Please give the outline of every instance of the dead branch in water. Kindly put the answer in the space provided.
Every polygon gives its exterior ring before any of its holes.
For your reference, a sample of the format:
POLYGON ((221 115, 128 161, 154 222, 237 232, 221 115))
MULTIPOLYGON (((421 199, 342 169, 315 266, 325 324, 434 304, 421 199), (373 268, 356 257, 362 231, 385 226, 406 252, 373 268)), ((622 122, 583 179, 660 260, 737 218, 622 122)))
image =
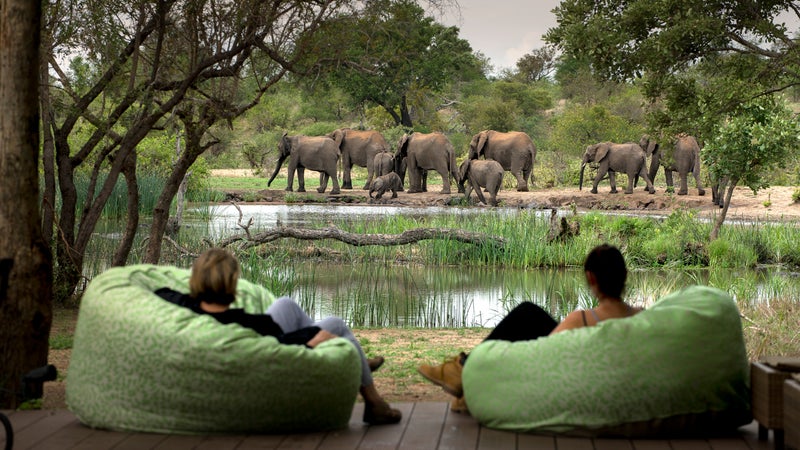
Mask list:
POLYGON ((405 231, 399 234, 363 234, 351 233, 332 226, 320 229, 293 228, 280 226, 266 231, 248 236, 244 235, 236 235, 222 240, 217 245, 221 247, 225 247, 241 242, 241 249, 245 249, 260 245, 284 238, 293 238, 303 240, 310 240, 333 239, 355 246, 379 245, 383 246, 404 245, 432 239, 444 239, 478 245, 489 244, 501 247, 505 244, 505 239, 474 232, 455 229, 435 228, 421 228, 405 231))

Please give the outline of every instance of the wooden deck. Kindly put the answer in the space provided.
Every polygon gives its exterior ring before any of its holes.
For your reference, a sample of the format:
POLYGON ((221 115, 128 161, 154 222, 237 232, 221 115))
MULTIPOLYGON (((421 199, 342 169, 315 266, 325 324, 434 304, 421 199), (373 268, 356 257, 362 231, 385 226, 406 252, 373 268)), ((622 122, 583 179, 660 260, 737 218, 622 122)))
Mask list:
MULTIPOLYGON (((649 450, 672 449, 736 449, 773 449, 772 432, 769 441, 758 441, 756 422, 741 428, 738 435, 727 438, 676 440, 589 439, 541 436, 498 431, 482 427, 470 416, 450 412, 447 403, 441 402, 395 403, 404 413, 403 421, 397 425, 369 427, 360 422, 364 404, 356 403, 349 428, 335 432, 286 435, 249 435, 193 436, 114 432, 91 429, 80 424, 71 412, 64 410, 23 411, 5 411, 15 430, 14 449, 60 450, 73 449, 101 450, 152 449, 178 450, 183 449, 370 449, 537 449, 644 449, 649 450)), ((5 435, 0 440, 0 449, 5 446, 5 435)))

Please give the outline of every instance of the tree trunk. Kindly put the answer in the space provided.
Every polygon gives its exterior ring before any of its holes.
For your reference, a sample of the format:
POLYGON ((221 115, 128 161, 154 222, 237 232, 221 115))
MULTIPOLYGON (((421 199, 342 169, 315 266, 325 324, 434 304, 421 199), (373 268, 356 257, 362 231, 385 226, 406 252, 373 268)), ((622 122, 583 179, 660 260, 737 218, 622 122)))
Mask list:
POLYGON ((136 153, 132 152, 128 157, 122 171, 126 180, 127 190, 127 216, 125 232, 121 241, 115 253, 112 266, 124 266, 130 253, 139 223, 139 204, 138 185, 136 173, 136 153))
POLYGON ((712 230, 709 237, 709 241, 713 241, 717 239, 719 233, 724 221, 729 207, 733 192, 735 187, 738 182, 738 178, 732 178, 728 187, 728 190, 725 196, 724 205, 720 213, 715 222, 712 230))
POLYGON ((52 243, 53 237, 53 229, 55 221, 55 203, 56 199, 55 180, 55 154, 52 130, 53 121, 51 112, 52 108, 49 93, 49 66, 48 62, 49 54, 49 39, 46 35, 42 37, 48 41, 43 43, 40 58, 40 93, 43 143, 42 142, 43 177, 42 214, 42 234, 45 242, 52 243))
POLYGON ((403 94, 400 107, 401 111, 402 120, 401 125, 402 125, 408 128, 412 128, 413 126, 412 120, 408 109, 407 100, 405 95, 403 94))
POLYGON ((183 154, 178 158, 153 211, 153 217, 147 247, 144 258, 145 263, 156 264, 160 261, 161 245, 168 223, 170 206, 186 174, 192 165, 204 150, 200 142, 203 134, 202 127, 195 128, 186 123, 186 144, 183 154))
POLYGON ((22 374, 47 363, 48 342, 52 317, 51 288, 51 259, 48 246, 42 239, 39 205, 38 159, 39 155, 39 69, 41 2, 25 0, 0 0, 0 105, 0 217, 0 409, 13 408, 18 405, 22 374))

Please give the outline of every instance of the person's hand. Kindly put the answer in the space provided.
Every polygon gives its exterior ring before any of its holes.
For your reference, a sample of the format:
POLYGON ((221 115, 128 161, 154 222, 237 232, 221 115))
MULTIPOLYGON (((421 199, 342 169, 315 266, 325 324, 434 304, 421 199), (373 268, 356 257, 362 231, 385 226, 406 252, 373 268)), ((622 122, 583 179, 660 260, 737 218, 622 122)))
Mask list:
POLYGON ((338 336, 329 332, 325 330, 321 330, 310 340, 305 344, 312 348, 313 348, 322 342, 338 337, 338 336))

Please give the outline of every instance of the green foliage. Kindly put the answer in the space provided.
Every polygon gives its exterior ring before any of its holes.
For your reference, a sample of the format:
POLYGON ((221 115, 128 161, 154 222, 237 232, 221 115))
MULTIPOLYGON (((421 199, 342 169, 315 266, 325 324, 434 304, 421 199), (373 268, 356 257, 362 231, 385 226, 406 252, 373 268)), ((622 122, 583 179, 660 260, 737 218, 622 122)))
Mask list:
POLYGON ((795 155, 800 148, 800 125, 796 117, 784 104, 774 97, 762 97, 745 104, 732 116, 718 128, 717 132, 702 151, 702 158, 712 177, 719 179, 729 178, 733 185, 743 184, 751 188, 754 192, 769 186, 769 174, 776 169, 784 167, 788 158, 795 155))
POLYGON ((339 128, 336 123, 328 122, 314 122, 316 123, 309 124, 298 130, 297 134, 308 136, 322 136, 326 135, 339 128))
POLYGON ((797 188, 792 194, 792 200, 794 204, 800 203, 800 188, 797 188))
POLYGON ((426 15, 424 10, 416 2, 408 0, 377 0, 368 4, 359 16, 342 15, 337 20, 326 23, 315 37, 316 45, 326 53, 326 58, 350 63, 333 65, 328 73, 330 82, 348 93, 355 103, 369 102, 380 105, 390 114, 398 125, 411 126, 410 105, 420 106, 418 93, 439 92, 449 81, 482 76, 480 60, 473 55, 468 42, 458 37, 457 27, 445 27, 426 15))
POLYGON ((632 127, 630 123, 622 117, 612 114, 605 106, 597 105, 587 108, 574 105, 567 108, 562 115, 554 117, 552 132, 546 144, 547 148, 580 158, 585 150, 586 146, 600 142, 609 141, 622 143, 631 141, 638 142, 643 130, 636 127, 632 127))
POLYGON ((720 238, 713 241, 708 244, 709 261, 709 266, 715 268, 730 268, 741 267, 750 268, 755 266, 757 262, 757 256, 754 250, 745 246, 747 245, 740 242, 720 238))

